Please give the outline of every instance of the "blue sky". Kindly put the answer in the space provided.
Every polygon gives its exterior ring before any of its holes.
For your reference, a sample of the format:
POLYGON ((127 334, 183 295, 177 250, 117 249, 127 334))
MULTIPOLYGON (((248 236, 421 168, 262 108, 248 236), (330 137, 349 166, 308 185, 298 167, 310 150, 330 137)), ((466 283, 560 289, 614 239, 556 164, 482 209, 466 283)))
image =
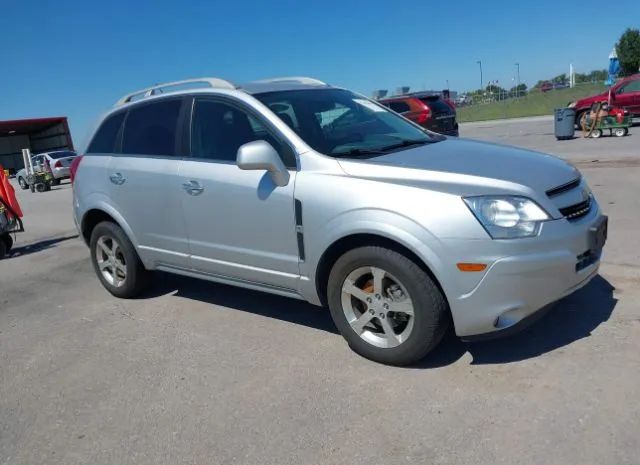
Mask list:
POLYGON ((521 0, 517 2, 464 0, 443 2, 423 1, 299 1, 295 2, 246 0, 221 1, 54 1, 2 1, 0 96, 0 119, 68 115, 75 143, 80 146, 96 118, 126 92, 160 82, 200 76, 219 76, 239 83, 254 79, 292 75, 308 75, 367 94, 376 89, 409 85, 415 90, 444 88, 447 80, 454 91, 479 87, 478 59, 483 61, 484 81, 496 79, 507 86, 515 74, 515 61, 521 64, 521 80, 530 85, 541 79, 567 71, 571 62, 579 72, 606 67, 608 53, 625 27, 640 27, 640 0, 619 0, 607 7, 603 1, 587 0, 573 2, 521 0))

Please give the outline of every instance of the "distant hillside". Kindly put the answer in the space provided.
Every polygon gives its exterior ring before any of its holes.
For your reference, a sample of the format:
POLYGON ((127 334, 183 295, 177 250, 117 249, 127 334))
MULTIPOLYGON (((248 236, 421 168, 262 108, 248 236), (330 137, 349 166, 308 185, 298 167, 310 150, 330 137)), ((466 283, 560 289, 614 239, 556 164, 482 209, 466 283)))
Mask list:
POLYGON ((458 122, 464 122, 479 121, 497 119, 547 115, 553 114, 553 109, 564 107, 570 102, 574 100, 603 92, 607 88, 602 84, 582 84, 572 88, 552 90, 544 93, 537 89, 532 90, 526 96, 497 102, 485 103, 457 108, 458 122))

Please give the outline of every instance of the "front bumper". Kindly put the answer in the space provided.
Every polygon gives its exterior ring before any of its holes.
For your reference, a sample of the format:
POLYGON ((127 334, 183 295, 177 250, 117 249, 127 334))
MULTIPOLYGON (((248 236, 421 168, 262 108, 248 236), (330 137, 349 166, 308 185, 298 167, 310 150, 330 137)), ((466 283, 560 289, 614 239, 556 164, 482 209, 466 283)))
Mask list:
MULTIPOLYGON (((488 253, 497 257, 469 291, 449 299, 457 334, 466 340, 483 339, 510 334, 535 318, 537 312, 546 309, 549 305, 581 288, 597 275, 600 262, 600 253, 594 253, 586 263, 583 258, 591 245, 588 232, 603 219, 597 206, 585 217, 572 223, 563 218, 545 223, 539 236, 535 238, 504 241, 493 241, 487 244, 488 253), (504 251, 500 257, 501 247, 504 251)), ((487 263, 486 256, 478 260, 487 263)))

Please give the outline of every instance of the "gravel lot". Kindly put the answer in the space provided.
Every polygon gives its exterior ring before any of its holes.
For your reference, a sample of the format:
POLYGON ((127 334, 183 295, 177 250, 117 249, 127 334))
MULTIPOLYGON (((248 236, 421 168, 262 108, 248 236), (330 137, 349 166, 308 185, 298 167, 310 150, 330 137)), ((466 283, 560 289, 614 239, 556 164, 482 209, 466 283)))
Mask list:
POLYGON ((370 362, 351 352, 335 330, 327 311, 300 302, 220 285, 160 274, 156 286, 142 299, 125 301, 112 298, 100 285, 91 268, 86 246, 76 235, 71 216, 71 191, 67 183, 43 195, 19 191, 28 231, 20 236, 12 257, 0 262, 0 464, 390 464, 638 464, 640 449, 640 209, 640 127, 632 128, 631 137, 556 142, 550 118, 461 124, 462 135, 548 151, 571 161, 583 171, 610 219, 610 235, 600 276, 584 289, 560 302, 555 310, 525 332, 509 339, 465 345, 452 335, 420 366, 396 369, 370 362))

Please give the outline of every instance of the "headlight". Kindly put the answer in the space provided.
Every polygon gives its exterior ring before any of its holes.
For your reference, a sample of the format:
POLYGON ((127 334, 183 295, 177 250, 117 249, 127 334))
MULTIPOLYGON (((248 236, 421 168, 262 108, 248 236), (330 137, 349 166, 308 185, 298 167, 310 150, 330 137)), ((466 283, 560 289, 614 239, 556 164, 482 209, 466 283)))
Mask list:
POLYGON ((570 102, 567 106, 568 108, 572 108, 576 107, 577 102, 570 102))
POLYGON ((536 202, 525 197, 517 196, 479 196, 463 198, 465 202, 475 216, 493 239, 505 239, 529 237, 536 236, 539 232, 541 223, 551 218, 536 202))

